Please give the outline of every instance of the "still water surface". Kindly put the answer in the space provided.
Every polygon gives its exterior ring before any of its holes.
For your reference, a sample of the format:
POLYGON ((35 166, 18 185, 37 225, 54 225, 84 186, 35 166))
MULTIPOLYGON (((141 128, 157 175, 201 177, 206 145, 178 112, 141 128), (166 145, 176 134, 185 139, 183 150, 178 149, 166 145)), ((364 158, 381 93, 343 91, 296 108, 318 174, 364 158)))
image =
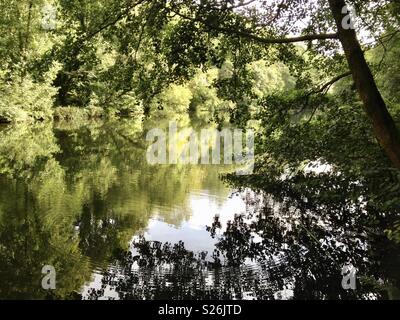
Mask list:
MULTIPOLYGON (((258 208, 255 194, 249 190, 237 192, 223 183, 218 175, 235 171, 232 166, 149 165, 146 160, 146 131, 155 127, 167 128, 168 121, 156 119, 144 121, 94 122, 81 125, 66 124, 0 127, 0 299, 99 299, 216 298, 244 299, 263 298, 275 299, 300 298, 378 298, 397 295, 393 285, 387 288, 375 288, 373 284, 358 294, 346 292, 341 288, 341 263, 346 260, 340 255, 332 259, 312 240, 298 245, 292 238, 290 223, 272 214, 269 219, 257 220, 252 213, 258 208), (220 231, 207 228, 213 224, 216 214, 223 230, 236 215, 236 226, 242 233, 236 238, 233 232, 228 240, 218 245, 220 231), (56 267, 57 290, 43 290, 41 269, 45 264, 56 267), (263 237, 263 232, 252 232, 239 217, 248 214, 248 223, 258 221, 271 236, 263 237), (258 257, 261 247, 271 254, 258 257), (287 239, 278 234, 283 225, 287 239), (225 263, 226 259, 237 263, 225 263)), ((179 125, 183 128, 199 130, 210 125, 181 118, 179 125)), ((358 252, 369 249, 368 240, 358 235, 353 235, 358 252)), ((363 266, 364 276, 380 278, 371 266, 363 266)), ((390 261, 391 279, 398 278, 398 264, 390 261)), ((299 233, 294 238, 299 239, 305 235, 299 233)))
MULTIPOLYGON (((7 127, 1 127, 1 161, 0 190, 1 248, 2 253, 0 293, 2 298, 45 298, 48 294, 40 288, 42 265, 54 265, 57 271, 58 293, 60 297, 67 297, 73 292, 82 292, 95 285, 99 275, 112 264, 114 252, 123 249, 129 249, 129 244, 141 234, 146 240, 176 243, 183 241, 187 249, 196 252, 213 250, 215 241, 206 230, 217 213, 226 221, 246 208, 240 195, 231 196, 231 190, 220 181, 219 174, 232 171, 233 167, 215 166, 165 165, 153 166, 147 164, 146 153, 145 129, 156 127, 166 128, 168 123, 165 119, 152 122, 128 121, 116 123, 95 122, 75 127, 65 123, 58 124, 53 128, 47 125, 7 127)), ((185 129, 192 128, 186 121, 181 119, 180 126, 185 129)))

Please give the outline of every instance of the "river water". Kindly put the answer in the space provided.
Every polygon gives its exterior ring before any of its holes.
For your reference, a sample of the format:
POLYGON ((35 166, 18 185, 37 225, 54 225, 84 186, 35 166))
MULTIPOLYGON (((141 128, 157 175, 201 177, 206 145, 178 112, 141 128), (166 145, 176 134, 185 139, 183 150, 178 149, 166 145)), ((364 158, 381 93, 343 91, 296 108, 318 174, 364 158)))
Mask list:
MULTIPOLYGON (((396 292, 396 288, 376 288, 372 285, 358 294, 343 290, 341 286, 341 258, 334 264, 311 243, 293 248, 298 256, 286 254, 293 243, 280 237, 263 239, 263 233, 252 232, 240 218, 247 215, 248 225, 256 220, 253 214, 258 196, 249 190, 233 190, 221 180, 220 175, 235 171, 232 165, 150 165, 146 159, 146 132, 152 128, 167 128, 169 120, 164 119, 105 121, 76 124, 67 123, 7 126, 0 127, 0 299, 107 299, 210 298, 251 299, 256 298, 287 299, 295 297, 307 298, 378 298, 389 290, 392 297, 396 292), (53 266, 56 273, 56 290, 48 290, 43 287, 43 266, 53 266), (219 245, 221 233, 236 216, 236 227, 244 232, 219 245), (261 245, 274 249, 269 256, 258 259, 257 254, 261 245), (216 215, 221 226, 214 234, 212 227, 216 215), (327 270, 324 263, 330 266, 327 270)), ((199 130, 211 125, 184 118, 178 120, 179 128, 199 130)), ((359 250, 368 250, 368 241, 356 234, 359 250)), ((274 214, 269 227, 265 227, 275 236, 278 231, 274 214)), ((374 272, 364 267, 364 277, 374 277, 374 272)), ((393 273, 398 276, 398 264, 390 263, 393 273)))

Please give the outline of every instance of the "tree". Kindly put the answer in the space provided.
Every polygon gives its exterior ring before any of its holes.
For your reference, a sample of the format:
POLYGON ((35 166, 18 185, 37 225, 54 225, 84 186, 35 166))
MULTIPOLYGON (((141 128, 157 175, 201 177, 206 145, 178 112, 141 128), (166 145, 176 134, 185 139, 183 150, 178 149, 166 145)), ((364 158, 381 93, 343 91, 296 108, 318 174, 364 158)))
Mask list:
MULTIPOLYGON (((321 53, 332 58, 327 57, 324 62, 327 75, 338 68, 333 64, 339 64, 344 71, 342 75, 336 76, 321 88, 326 89, 346 76, 352 75, 359 95, 374 132, 376 138, 394 167, 400 168, 400 135, 391 115, 377 87, 371 71, 365 59, 362 47, 357 39, 355 30, 348 28, 343 23, 348 16, 348 12, 343 9, 347 6, 344 0, 328 0, 329 7, 325 1, 282 1, 259 2, 255 1, 240 1, 233 3, 229 1, 202 1, 199 5, 189 1, 172 1, 167 5, 167 9, 185 20, 191 21, 199 32, 222 33, 227 37, 237 37, 266 46, 277 45, 287 61, 291 59, 283 45, 290 45, 294 43, 307 42, 310 50, 321 53), (300 20, 306 21, 307 26, 302 28, 292 24, 300 20), (339 41, 346 57, 341 54, 340 49, 335 42, 339 41), (298 31, 302 34, 298 36, 289 36, 294 31, 298 31), (344 58, 346 58, 350 72, 345 69, 344 58), (328 52, 333 49, 334 55, 328 52)), ((356 8, 366 7, 370 10, 378 10, 378 14, 371 18, 372 13, 365 10, 360 10, 362 21, 365 25, 360 27, 366 27, 370 19, 374 20, 375 26, 381 27, 398 16, 397 11, 391 9, 395 1, 351 1, 356 8)), ((294 60, 286 62, 293 65, 294 60)))
POLYGON ((378 89, 371 71, 366 61, 361 47, 357 39, 355 31, 350 28, 346 30, 343 26, 344 16, 341 9, 346 5, 344 0, 329 0, 330 7, 336 23, 338 31, 338 36, 343 47, 357 90, 362 101, 366 112, 371 122, 376 137, 382 147, 394 166, 400 169, 400 136, 397 128, 378 89))

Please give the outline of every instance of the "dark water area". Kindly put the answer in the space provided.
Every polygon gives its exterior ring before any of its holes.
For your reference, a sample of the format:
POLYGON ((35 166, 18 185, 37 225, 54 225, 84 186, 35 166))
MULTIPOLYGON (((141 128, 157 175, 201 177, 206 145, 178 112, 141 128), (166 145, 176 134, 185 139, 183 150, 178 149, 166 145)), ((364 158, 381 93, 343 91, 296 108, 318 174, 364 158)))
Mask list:
MULTIPOLYGON (((366 233, 355 217, 349 219, 334 215, 319 216, 306 211, 293 213, 272 197, 248 189, 234 190, 223 182, 219 175, 235 171, 234 166, 214 165, 150 165, 146 160, 146 132, 153 127, 167 128, 169 122, 165 120, 92 122, 82 125, 59 123, 54 125, 0 126, 0 298, 5 299, 385 299, 399 299, 400 263, 400 249, 379 233, 366 233), (56 290, 45 290, 42 286, 44 265, 54 266, 56 273, 56 290), (344 290, 342 269, 349 262, 356 268, 355 289, 344 290)), ((209 125, 183 118, 178 122, 181 128, 199 130, 209 125)))

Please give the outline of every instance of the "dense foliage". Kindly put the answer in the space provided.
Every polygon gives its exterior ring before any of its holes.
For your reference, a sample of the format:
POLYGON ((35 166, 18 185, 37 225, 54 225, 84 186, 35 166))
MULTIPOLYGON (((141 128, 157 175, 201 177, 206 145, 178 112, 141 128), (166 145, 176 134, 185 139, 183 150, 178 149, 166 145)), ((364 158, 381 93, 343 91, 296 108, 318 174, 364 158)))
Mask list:
MULTIPOLYGON (((400 286, 399 275, 385 262, 381 268, 390 271, 384 274, 375 263, 365 263, 364 258, 379 255, 378 242, 385 243, 384 257, 392 256, 394 263, 399 261, 400 225, 400 173, 398 164, 400 113, 400 60, 400 4, 393 0, 349 0, 358 13, 355 25, 359 40, 340 29, 336 32, 334 7, 344 1, 273 0, 269 1, 115 0, 0 0, 0 122, 15 124, 1 132, 0 149, 0 174, 27 182, 27 192, 38 207, 47 205, 40 202, 40 188, 63 188, 68 173, 60 166, 59 151, 47 127, 34 123, 54 120, 78 123, 86 119, 130 116, 137 119, 147 116, 154 120, 176 117, 195 119, 208 123, 213 120, 220 125, 229 121, 232 125, 256 131, 256 166, 254 174, 245 177, 227 176, 225 180, 240 189, 250 188, 271 201, 257 205, 258 211, 247 220, 234 220, 219 241, 218 248, 228 261, 237 263, 250 257, 265 259, 280 252, 287 263, 300 268, 302 273, 293 275, 298 289, 296 297, 338 297, 337 292, 322 290, 306 296, 315 283, 301 276, 310 272, 316 280, 322 278, 314 266, 295 254, 304 249, 304 257, 317 255, 332 281, 335 270, 332 263, 351 261, 365 270, 372 287, 380 280, 387 287, 400 286), (275 209, 270 203, 279 203, 282 217, 268 220, 275 209), (43 167, 37 177, 28 170, 37 160, 43 167), (262 238, 262 245, 247 246, 253 233, 262 238), (352 40, 355 49, 347 46, 352 40)), ((96 158, 94 150, 63 150, 76 156, 77 162, 86 162, 79 177, 82 188, 89 184, 84 178, 98 179, 99 210, 104 216, 108 205, 102 197, 113 179, 112 159, 117 150, 104 148, 104 159, 96 158)), ((100 255, 92 245, 101 238, 89 223, 94 208, 82 208, 90 193, 75 194, 68 190, 58 204, 89 227, 87 239, 80 244, 80 250, 92 256, 100 255), (73 198, 72 208, 64 205, 73 198)), ((40 246, 42 241, 53 241, 44 230, 35 229, 39 218, 31 216, 22 224, 11 219, 13 230, 23 230, 28 224, 41 236, 29 242, 40 246)), ((89 128, 90 135, 85 138, 115 146, 126 134, 117 131, 113 137, 105 136, 101 128, 89 128)), ((67 250, 76 251, 77 244, 72 231, 62 229, 59 233, 62 250, 55 258, 58 262, 67 250)), ((22 242, 10 240, 11 235, 0 230, 0 236, 16 246, 12 251, 21 252, 22 242)), ((125 221, 122 215, 123 228, 142 227, 142 221, 125 221)), ((130 268, 132 257, 123 256, 119 259, 130 268)), ((181 247, 176 247, 188 256, 193 264, 199 262, 181 247)), ((120 235, 111 230, 114 243, 120 241, 120 235)), ((0 253, 8 262, 8 251, 0 247, 0 253)), ((0 215, 12 215, 9 210, 0 207, 0 215)), ((74 138, 61 131, 64 139, 74 138)), ((111 257, 111 249, 101 254, 111 257)), ((17 185, 16 202, 21 191, 17 185)), ((133 135, 129 141, 140 139, 133 135)))

